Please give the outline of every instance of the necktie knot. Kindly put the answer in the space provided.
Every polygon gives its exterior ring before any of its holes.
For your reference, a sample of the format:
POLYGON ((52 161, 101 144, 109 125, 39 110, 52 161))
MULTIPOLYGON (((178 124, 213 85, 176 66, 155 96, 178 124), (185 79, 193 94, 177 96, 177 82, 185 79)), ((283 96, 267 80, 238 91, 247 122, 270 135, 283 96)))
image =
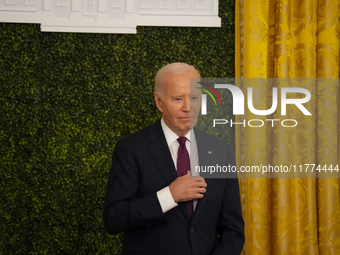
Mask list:
POLYGON ((184 145, 187 139, 186 137, 180 137, 177 139, 180 145, 184 145))

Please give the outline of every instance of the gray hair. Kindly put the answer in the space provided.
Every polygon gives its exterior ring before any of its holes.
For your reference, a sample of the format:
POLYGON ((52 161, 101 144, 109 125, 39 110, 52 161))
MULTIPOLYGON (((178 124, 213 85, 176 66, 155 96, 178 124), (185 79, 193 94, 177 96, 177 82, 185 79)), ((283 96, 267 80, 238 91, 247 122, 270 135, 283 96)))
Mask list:
POLYGON ((185 63, 175 62, 177 63, 173 63, 166 65, 160 69, 157 73, 155 77, 155 92, 161 92, 163 83, 165 77, 169 75, 178 75, 185 74, 191 72, 195 72, 197 75, 197 77, 201 77, 198 71, 196 70, 194 66, 185 63))

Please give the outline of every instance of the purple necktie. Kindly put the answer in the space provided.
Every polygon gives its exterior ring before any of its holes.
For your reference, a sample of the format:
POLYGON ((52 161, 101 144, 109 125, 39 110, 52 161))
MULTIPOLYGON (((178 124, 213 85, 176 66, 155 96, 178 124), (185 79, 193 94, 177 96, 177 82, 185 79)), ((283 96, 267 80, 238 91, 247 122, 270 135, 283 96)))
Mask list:
MULTIPOLYGON (((186 137, 180 137, 177 139, 180 145, 178 150, 177 165, 177 173, 179 177, 187 174, 187 170, 188 172, 190 169, 190 160, 188 152, 186 148, 185 143, 187 139, 186 137)), ((193 214, 193 200, 186 202, 187 209, 190 217, 191 218, 193 214)))

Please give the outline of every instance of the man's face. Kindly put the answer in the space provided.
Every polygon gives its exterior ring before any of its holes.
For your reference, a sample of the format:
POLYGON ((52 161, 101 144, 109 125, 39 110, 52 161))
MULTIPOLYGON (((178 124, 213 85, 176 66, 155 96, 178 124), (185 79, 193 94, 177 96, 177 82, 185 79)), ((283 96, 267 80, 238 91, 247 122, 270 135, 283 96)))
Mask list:
POLYGON ((162 113, 162 117, 166 125, 175 133, 179 136, 184 136, 196 125, 201 103, 201 90, 197 88, 199 84, 194 84, 190 87, 190 78, 199 78, 195 72, 191 72, 178 75, 172 74, 164 76, 162 91, 154 93, 154 95, 157 107, 162 113))

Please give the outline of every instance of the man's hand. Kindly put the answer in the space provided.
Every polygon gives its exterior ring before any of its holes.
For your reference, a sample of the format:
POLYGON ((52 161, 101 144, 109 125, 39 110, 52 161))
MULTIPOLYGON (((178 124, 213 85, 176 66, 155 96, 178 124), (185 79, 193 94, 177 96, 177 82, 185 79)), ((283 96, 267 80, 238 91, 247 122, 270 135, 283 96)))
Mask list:
POLYGON ((203 198, 203 194, 207 191, 206 190, 207 185, 205 181, 202 177, 191 177, 190 175, 190 171, 188 171, 186 175, 179 177, 170 184, 169 187, 172 196, 175 202, 183 202, 190 201, 190 200, 203 198))

